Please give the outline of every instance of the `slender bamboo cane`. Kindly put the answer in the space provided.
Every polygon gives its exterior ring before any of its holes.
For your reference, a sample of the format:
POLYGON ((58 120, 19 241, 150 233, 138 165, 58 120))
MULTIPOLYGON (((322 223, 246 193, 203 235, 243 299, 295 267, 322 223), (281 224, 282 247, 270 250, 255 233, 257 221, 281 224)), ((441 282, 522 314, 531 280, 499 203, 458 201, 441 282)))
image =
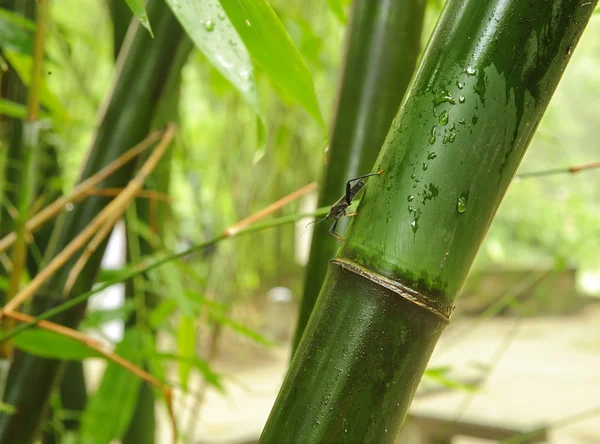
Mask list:
POLYGON ((370 178, 358 209, 335 260, 329 266, 328 276, 262 435, 260 443, 394 442, 435 344, 448 321, 456 299, 479 246, 597 2, 585 0, 532 2, 520 0, 448 0, 417 72, 392 126, 373 170, 386 170, 380 176, 370 178))
MULTIPOLYGON (((348 32, 344 59, 327 163, 325 167, 324 182, 319 194, 319 206, 330 205, 339 198, 348 180, 366 173, 372 167, 411 78, 419 55, 421 33, 426 1, 422 0, 354 0, 348 32)), ((295 349, 303 333, 324 280, 328 261, 334 257, 338 244, 330 235, 328 226, 322 224, 315 226, 302 299, 293 345, 295 349)))

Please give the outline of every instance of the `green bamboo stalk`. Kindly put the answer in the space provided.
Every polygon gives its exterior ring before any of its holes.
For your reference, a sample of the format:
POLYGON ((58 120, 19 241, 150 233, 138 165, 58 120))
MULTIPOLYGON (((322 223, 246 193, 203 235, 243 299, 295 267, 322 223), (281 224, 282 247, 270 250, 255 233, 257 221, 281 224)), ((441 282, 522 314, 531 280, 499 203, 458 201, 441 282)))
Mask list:
MULTIPOLYGON (((162 96, 156 107, 153 126, 158 129, 170 121, 179 122, 179 110, 181 79, 181 72, 193 48, 193 44, 187 36, 178 47, 171 71, 162 96)), ((134 444, 138 443, 151 444, 155 443, 155 426, 156 422, 154 409, 155 399, 152 387, 144 381, 140 389, 136 409, 125 435, 122 440, 122 444, 134 444)), ((156 222, 154 227, 157 231, 158 236, 164 237, 167 215, 170 209, 167 203, 158 201, 152 206, 149 199, 136 199, 135 204, 135 213, 138 220, 149 226, 156 222), (153 222, 153 215, 157 218, 153 222)), ((145 185, 145 189, 157 191, 168 194, 173 150, 168 150, 163 157, 145 185)), ((140 257, 148 257, 155 253, 155 246, 151 245, 144 237, 134 232, 128 234, 128 239, 137 238, 132 241, 138 244, 140 257)), ((142 304, 141 310, 151 310, 155 305, 155 295, 141 288, 142 304)), ((130 326, 142 322, 139 328, 149 329, 146 319, 138 318, 130 319, 130 326)), ((136 293, 133 288, 137 281, 133 280, 126 288, 126 297, 131 298, 135 297, 136 293)), ((128 258, 134 258, 131 253, 132 245, 128 241, 128 258)), ((126 224, 127 230, 131 230, 130 224, 126 224)), ((139 279, 143 281, 146 277, 142 275, 139 279)), ((131 263, 138 263, 134 259, 131 263)), ((148 362, 144 366, 148 369, 148 362)))
MULTIPOLYGON (((23 135, 20 141, 22 152, 20 168, 20 179, 18 186, 16 207, 18 215, 14 225, 16 234, 16 238, 11 251, 11 261, 12 265, 6 301, 10 301, 19 291, 26 266, 27 257, 26 224, 31 206, 33 202, 37 186, 40 153, 39 142, 39 124, 38 120, 40 91, 42 82, 42 72, 45 54, 46 34, 49 17, 49 2, 36 5, 36 25, 31 72, 31 82, 27 94, 27 113, 26 120, 22 126, 23 135)), ((1 346, 1 356, 9 359, 12 355, 12 345, 9 341, 1 346)), ((13 327, 13 322, 7 319, 3 322, 3 327, 9 330, 13 327)))
POLYGON ((115 59, 117 58, 124 42, 127 31, 132 20, 133 15, 125 0, 108 0, 107 4, 110 14, 113 27, 113 52, 115 59))
MULTIPOLYGON (((323 183, 319 193, 319 206, 330 205, 339 198, 348 180, 366 173, 375 161, 393 118, 397 111, 413 73, 419 53, 421 32, 426 4, 426 0, 355 0, 353 3, 332 133, 323 183)), ((293 345, 294 351, 301 338, 324 280, 328 261, 333 258, 339 245, 329 233, 327 224, 315 225, 301 305, 293 345)))
MULTIPOLYGON (((101 122, 82 173, 82 179, 90 176, 141 140, 148 132, 154 107, 160 96, 178 46, 183 36, 182 28, 162 0, 151 0, 146 7, 157 37, 153 38, 140 26, 121 51, 115 83, 101 118, 101 122)), ((11 368, 4 401, 17 407, 17 413, 12 415, 0 414, 0 443, 30 443, 35 437, 47 406, 50 392, 59 375, 62 363, 22 354, 16 358, 11 368)), ((67 244, 106 205, 107 199, 100 197, 90 197, 59 219, 53 235, 53 249, 47 253, 47 258, 51 258, 67 244)), ((33 313, 40 313, 55 305, 62 297, 61 292, 72 262, 49 282, 45 288, 32 302, 33 313)), ((105 246, 105 244, 91 258, 72 290, 72 294, 83 293, 89 289, 95 278, 105 246)), ((132 168, 128 165, 104 183, 104 187, 121 188, 132 176, 132 168)), ((78 307, 60 317, 57 321, 75 327, 79 321, 83 307, 78 307)))
POLYGON ((394 442, 432 351, 448 319, 475 254, 545 110, 597 1, 575 0, 552 0, 534 3, 521 0, 448 0, 412 84, 392 125, 373 171, 386 170, 380 176, 370 178, 358 209, 335 261, 330 265, 323 289, 262 435, 260 443, 375 442, 394 442))

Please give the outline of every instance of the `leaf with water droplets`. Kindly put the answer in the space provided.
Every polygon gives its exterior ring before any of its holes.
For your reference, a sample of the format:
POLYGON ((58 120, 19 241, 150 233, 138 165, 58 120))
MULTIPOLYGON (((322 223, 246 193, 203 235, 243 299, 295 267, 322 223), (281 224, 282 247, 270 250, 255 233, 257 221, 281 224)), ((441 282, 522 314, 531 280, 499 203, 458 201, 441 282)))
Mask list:
POLYGON ((326 127, 320 111, 311 75, 304 61, 289 36, 283 25, 266 0, 220 0, 221 4, 252 57, 256 61, 275 84, 292 97, 323 127, 326 127))
POLYGON ((259 123, 257 160, 264 153, 266 129, 257 90, 253 64, 250 55, 238 33, 225 13, 218 0, 165 0, 194 44, 220 72, 242 95, 247 102, 257 114, 259 123))
POLYGON ((148 30, 152 37, 154 36, 147 14, 145 8, 144 0, 125 0, 132 12, 138 19, 143 26, 148 30))

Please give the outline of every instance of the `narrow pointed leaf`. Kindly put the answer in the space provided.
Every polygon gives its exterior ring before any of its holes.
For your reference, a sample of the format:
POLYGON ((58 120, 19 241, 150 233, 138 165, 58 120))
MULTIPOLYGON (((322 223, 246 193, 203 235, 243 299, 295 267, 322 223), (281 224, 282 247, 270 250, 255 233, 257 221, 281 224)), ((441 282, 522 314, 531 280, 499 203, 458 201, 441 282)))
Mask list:
POLYGON ((311 75, 304 61, 292 42, 283 25, 266 0, 220 0, 222 6, 253 58, 261 67, 274 83, 300 103, 307 111, 321 126, 325 126, 318 104, 311 75))
MULTIPOLYGON (((98 390, 91 398, 82 418, 82 442, 93 444, 107 444, 114 440, 122 437, 133 415, 142 380, 128 371, 113 363, 109 363, 98 390)), ((127 329, 123 339, 116 347, 116 353, 126 358, 137 365, 142 365, 142 351, 151 346, 151 338, 136 329, 127 329)))
POLYGON ((0 48, 28 55, 32 54, 33 42, 33 31, 36 29, 34 23, 21 15, 8 11, 4 9, 0 9, 0 48))
POLYGON ((195 349, 196 343, 195 339, 196 335, 195 321, 194 318, 187 316, 181 316, 177 332, 177 347, 179 355, 185 359, 179 361, 178 366, 180 382, 184 390, 187 390, 189 375, 193 365, 189 361, 195 357, 195 349))
POLYGON ((255 111, 260 115, 260 107, 255 78, 254 69, 250 56, 240 37, 228 19, 220 5, 218 0, 165 0, 172 10, 184 29, 195 45, 208 59, 232 84, 242 95, 255 111))
POLYGON ((346 24, 348 15, 347 12, 347 8, 349 7, 350 1, 346 0, 328 0, 328 4, 331 10, 338 19, 344 24, 346 24))
POLYGON ((138 19, 143 26, 149 31, 152 37, 154 36, 145 8, 144 0, 125 0, 127 4, 133 13, 138 19))
POLYGON ((17 336, 14 341, 15 347, 30 354, 50 359, 73 360, 81 360, 92 357, 101 357, 98 353, 82 344, 74 340, 56 333, 36 328, 25 331, 17 336))

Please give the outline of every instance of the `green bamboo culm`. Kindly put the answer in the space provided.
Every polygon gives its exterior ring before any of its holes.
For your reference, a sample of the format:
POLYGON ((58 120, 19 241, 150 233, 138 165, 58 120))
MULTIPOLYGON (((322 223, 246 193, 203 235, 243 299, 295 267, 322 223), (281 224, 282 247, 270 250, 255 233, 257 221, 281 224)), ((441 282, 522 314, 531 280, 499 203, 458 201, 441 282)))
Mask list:
MULTIPOLYGON (((324 176, 324 180, 319 192, 319 207, 330 205, 340 197, 348 180, 367 173, 375 161, 393 118, 398 109, 414 71, 420 49, 420 40, 426 4, 426 0, 355 0, 352 5, 339 91, 336 106, 331 139, 324 176)), ((324 280, 328 261, 333 258, 339 244, 328 232, 329 226, 321 224, 315 226, 302 299, 293 345, 294 351, 301 338, 324 280)), ((341 223, 337 226, 343 231, 345 224, 341 223)))
POLYGON ((519 0, 448 0, 420 65, 389 132, 373 171, 386 170, 380 176, 370 178, 358 210, 335 260, 331 264, 320 296, 262 435, 260 443, 394 442, 437 340, 445 326, 475 254, 545 110, 597 1, 580 0, 535 2, 519 0))
MULTIPOLYGON (((149 0, 147 10, 155 32, 154 40, 141 26, 127 38, 119 57, 124 57, 116 74, 116 79, 82 173, 81 179, 88 177, 119 156, 145 137, 148 133, 155 105, 160 96, 178 47, 183 37, 183 30, 163 0, 149 0)), ((37 435, 53 386, 60 377, 63 364, 57 361, 47 360, 24 354, 18 354, 12 364, 3 402, 16 406, 17 412, 13 414, 0 413, 0 443, 31 443, 37 435)), ((52 237, 53 250, 46 253, 46 258, 50 258, 63 248, 108 203, 106 198, 90 197, 59 219, 52 237)), ((32 304, 34 314, 43 312, 54 306, 63 299, 61 290, 73 263, 72 262, 55 275, 42 292, 35 297, 32 304)), ((92 257, 73 287, 72 294, 76 295, 88 291, 94 281, 105 247, 105 243, 92 257)), ((103 187, 118 188, 124 186, 132 176, 132 167, 128 164, 104 183, 103 187)), ((82 307, 57 317, 55 321, 75 327, 81 318, 82 307)))

